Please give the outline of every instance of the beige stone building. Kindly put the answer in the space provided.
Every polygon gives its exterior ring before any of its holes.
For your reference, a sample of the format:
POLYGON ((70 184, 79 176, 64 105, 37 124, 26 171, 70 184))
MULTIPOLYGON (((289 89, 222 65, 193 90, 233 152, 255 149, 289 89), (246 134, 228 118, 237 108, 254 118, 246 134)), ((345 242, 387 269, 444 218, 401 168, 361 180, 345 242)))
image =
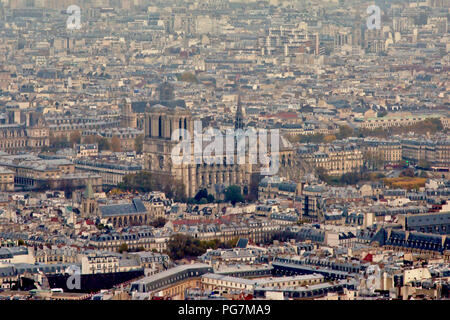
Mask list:
POLYGON ((369 129, 384 128, 388 128, 396 126, 408 126, 413 125, 419 122, 427 119, 431 119, 435 118, 440 119, 444 127, 444 128, 448 128, 449 122, 448 118, 444 116, 436 114, 430 114, 432 115, 425 114, 427 115, 413 115, 391 116, 367 118, 356 122, 360 126, 358 127, 369 129))
POLYGON ((0 167, 0 191, 14 191, 14 171, 8 169, 3 167, 0 167))
POLYGON ((17 124, 10 124, 6 125, 0 125, 0 150, 9 153, 14 154, 24 150, 39 150, 40 148, 49 146, 49 132, 48 128, 41 127, 33 128, 27 128, 23 125, 17 124))
POLYGON ((248 279, 224 275, 212 273, 202 275, 202 288, 205 290, 234 290, 243 291, 245 290, 252 291, 257 287, 269 288, 282 287, 287 287, 285 286, 293 287, 317 284, 323 282, 324 276, 319 274, 305 275, 296 275, 292 276, 268 278, 252 279, 248 279))
POLYGON ((396 164, 402 160, 402 147, 400 141, 377 141, 373 143, 369 143, 365 145, 365 151, 371 152, 371 153, 379 155, 381 160, 386 163, 396 164))
POLYGON ((52 189, 77 188, 84 187, 88 179, 90 179, 95 190, 101 190, 102 184, 101 176, 94 174, 75 171, 75 165, 71 162, 65 159, 43 159, 32 154, 16 155, 0 154, 0 165, 14 172, 14 182, 16 186, 31 189, 48 188, 52 189))
POLYGON ((360 171, 363 166, 363 153, 360 148, 350 145, 346 146, 322 145, 317 152, 309 153, 304 153, 300 156, 303 160, 311 164, 315 167, 319 167, 325 169, 328 175, 341 175, 347 173, 360 171))
POLYGON ((44 264, 52 264, 73 263, 78 263, 78 254, 77 250, 71 247, 56 248, 50 249, 44 246, 42 249, 37 249, 35 254, 36 262, 44 264))
POLYGON ((446 167, 450 166, 450 140, 444 140, 434 141, 422 139, 403 139, 402 142, 402 155, 403 159, 409 161, 413 163, 426 162, 432 165, 442 167, 446 167))

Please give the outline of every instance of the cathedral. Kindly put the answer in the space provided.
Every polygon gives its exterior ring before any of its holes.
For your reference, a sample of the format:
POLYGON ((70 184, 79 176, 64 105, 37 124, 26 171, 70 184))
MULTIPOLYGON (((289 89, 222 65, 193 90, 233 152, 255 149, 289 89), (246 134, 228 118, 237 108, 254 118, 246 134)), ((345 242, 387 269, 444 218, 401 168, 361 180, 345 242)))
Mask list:
MULTIPOLYGON (((184 129, 193 135, 194 129, 194 122, 189 110, 178 107, 172 108, 160 105, 149 108, 145 114, 145 140, 144 138, 145 169, 151 172, 161 174, 167 174, 182 182, 185 189, 185 195, 193 198, 200 189, 207 189, 209 193, 216 195, 221 193, 227 186, 234 185, 244 186, 248 185, 252 171, 252 166, 248 164, 241 165, 237 164, 230 164, 225 161, 219 164, 215 163, 209 165, 205 162, 200 164, 193 161, 189 163, 174 164, 172 160, 172 150, 180 142, 171 140, 173 130, 177 129, 184 129)), ((193 136, 190 137, 193 144, 193 136)), ((195 149, 192 144, 191 150, 195 149)))
MULTIPOLYGON (((244 187, 249 185, 253 174, 259 174, 260 166, 249 161, 249 150, 245 155, 246 159, 244 163, 237 161, 237 153, 233 153, 233 160, 229 161, 222 156, 219 161, 214 161, 210 163, 195 161, 195 153, 190 162, 177 164, 172 161, 172 150, 180 142, 172 139, 172 133, 177 129, 185 129, 190 135, 191 150, 194 150, 194 120, 189 110, 179 106, 164 106, 160 104, 152 106, 147 106, 143 120, 145 135, 143 149, 145 157, 145 170, 154 173, 168 175, 183 183, 186 197, 194 197, 199 190, 205 189, 211 194, 217 197, 221 195, 226 187, 233 185, 244 187)), ((244 121, 244 114, 239 96, 235 121, 235 130, 245 130, 244 121)), ((287 165, 287 158, 292 156, 292 149, 283 147, 278 151, 281 165, 287 165)), ((202 142, 202 153, 205 147, 202 142)))
MULTIPOLYGON (((237 156, 238 140, 242 142, 238 132, 246 132, 245 119, 245 112, 238 94, 233 136, 234 142, 234 149, 226 155, 222 154, 212 162, 196 161, 196 153, 204 158, 206 145, 201 141, 200 151, 194 147, 194 122, 201 119, 194 119, 190 111, 186 106, 184 100, 175 100, 172 84, 165 82, 158 87, 159 99, 147 101, 132 101, 128 99, 123 99, 120 105, 121 111, 121 126, 136 128, 144 130, 143 152, 144 156, 144 169, 152 173, 169 176, 175 180, 182 182, 186 197, 194 197, 200 189, 206 189, 208 193, 220 198, 225 188, 231 185, 240 185, 242 189, 250 184, 253 175, 265 175, 264 170, 261 170, 261 163, 256 164, 248 159, 256 153, 250 155, 250 143, 247 137, 243 134, 245 145, 245 161, 237 161, 243 159, 241 154, 237 156), (193 152, 192 161, 177 164, 172 161, 172 152, 184 137, 172 140, 172 135, 176 129, 186 130, 190 136, 191 148, 193 152)), ((276 151, 277 165, 279 159, 279 174, 289 179, 298 180, 298 176, 302 176, 304 172, 296 159, 294 152, 287 141, 279 136, 279 147, 276 151)), ((256 147, 256 152, 258 154, 261 144, 260 140, 252 145, 256 147)), ((267 146, 268 155, 272 160, 272 146, 267 146)), ((228 146, 224 146, 223 150, 227 150, 228 146)))

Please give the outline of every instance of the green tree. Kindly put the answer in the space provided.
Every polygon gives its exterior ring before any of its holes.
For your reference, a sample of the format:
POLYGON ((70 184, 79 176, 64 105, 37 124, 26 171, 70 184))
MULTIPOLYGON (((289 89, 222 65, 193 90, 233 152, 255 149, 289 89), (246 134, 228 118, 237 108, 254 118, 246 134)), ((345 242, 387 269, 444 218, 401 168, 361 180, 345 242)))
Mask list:
POLYGON ((79 144, 81 141, 81 133, 79 131, 75 131, 70 134, 69 142, 71 147, 72 147, 76 144, 79 144))
POLYGON ((178 180, 176 180, 172 177, 167 175, 151 173, 147 171, 141 171, 141 172, 134 174, 125 175, 122 182, 118 184, 118 188, 125 191, 134 191, 143 192, 160 191, 164 192, 166 196, 177 201, 186 201, 184 194, 184 185, 178 180))
POLYGON ((210 194, 208 194, 207 199, 207 203, 213 203, 215 200, 214 196, 210 194))
POLYGON ((38 180, 36 184, 35 190, 38 191, 46 191, 51 189, 50 181, 46 180, 38 180))
POLYGON ((330 143, 334 141, 335 139, 336 141, 336 136, 334 135, 327 135, 323 137, 323 142, 326 143, 330 143))
POLYGON ((165 226, 164 225, 166 224, 166 219, 162 217, 159 217, 150 222, 150 225, 156 228, 160 228, 165 226))
POLYGON ((56 136, 52 133, 51 133, 49 137, 49 149, 52 150, 57 150, 66 148, 70 147, 70 144, 68 140, 66 135, 56 136))
POLYGON ((195 75, 196 74, 194 74, 190 72, 185 72, 177 76, 177 78, 179 81, 195 83, 199 83, 199 81, 195 75))
POLYGON ((347 125, 341 125, 343 126, 339 126, 339 130, 337 134, 336 133, 336 138, 339 139, 344 139, 350 137, 355 136, 354 130, 349 126, 347 125))
POLYGON ((330 177, 327 173, 326 169, 322 167, 317 167, 315 170, 317 175, 320 180, 328 183, 329 179, 330 181, 330 177))
POLYGON ((241 189, 239 186, 233 185, 225 189, 225 200, 231 202, 233 206, 238 202, 242 202, 245 200, 244 199, 241 193, 241 189))
POLYGON ((202 189, 198 191, 194 198, 198 203, 202 198, 206 198, 208 197, 208 193, 206 189, 202 189))
POLYGON ((412 132, 422 135, 427 134, 434 134, 438 132, 446 131, 443 126, 441 120, 436 118, 430 118, 418 122, 412 125, 404 126, 397 126, 391 127, 387 129, 382 128, 368 129, 360 128, 358 131, 360 137, 367 137, 371 136, 378 137, 387 138, 393 135, 400 134, 406 134, 412 132))
POLYGON ((107 150, 111 150, 111 146, 107 138, 102 137, 98 136, 100 137, 96 137, 95 141, 98 145, 98 150, 101 151, 107 150))
POLYGON ((323 142, 324 135, 322 134, 314 134, 312 135, 300 135, 299 141, 297 142, 304 143, 318 143, 323 142))
POLYGON ((127 252, 128 250, 128 245, 126 243, 122 243, 119 247, 119 253, 127 252))
MULTIPOLYGON (((206 241, 201 241, 190 236, 181 234, 175 234, 169 241, 167 245, 167 253, 173 260, 177 260, 185 258, 194 258, 205 253, 208 249, 227 248, 231 248, 234 246, 233 241, 223 243, 218 239, 214 239, 206 241)), ((234 244, 236 241, 234 238, 234 244)))
POLYGON ((353 172, 343 174, 340 178, 340 183, 346 185, 353 185, 357 184, 360 180, 361 179, 361 175, 359 173, 353 172))
POLYGON ((110 141, 110 147, 113 152, 121 152, 121 142, 118 136, 113 136, 110 141))
POLYGON ((195 257, 201 254, 197 244, 192 237, 186 235, 180 234, 176 234, 168 241, 167 248, 168 254, 172 259, 177 260, 182 259, 188 257, 195 257))
POLYGON ((429 169, 431 166, 429 162, 425 160, 421 160, 418 162, 418 166, 425 169, 429 169))
POLYGON ((86 144, 92 144, 97 143, 97 141, 96 136, 92 135, 87 135, 89 136, 84 136, 83 138, 83 142, 86 144))
POLYGON ((428 175, 426 171, 420 171, 420 174, 417 176, 424 178, 428 178, 428 175))
POLYGON ((408 168, 404 170, 400 173, 401 178, 402 177, 414 177, 414 170, 412 168, 408 168))
POLYGON ((380 152, 376 152, 368 151, 363 154, 364 161, 366 166, 369 170, 378 170, 382 169, 384 162, 383 156, 380 152))

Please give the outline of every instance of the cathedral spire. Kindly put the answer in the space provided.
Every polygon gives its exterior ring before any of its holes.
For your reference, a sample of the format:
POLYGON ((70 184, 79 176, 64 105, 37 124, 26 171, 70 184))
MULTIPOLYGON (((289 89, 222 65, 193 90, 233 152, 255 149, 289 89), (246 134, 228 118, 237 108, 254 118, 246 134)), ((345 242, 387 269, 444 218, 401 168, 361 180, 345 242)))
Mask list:
POLYGON ((244 129, 244 114, 241 101, 241 96, 239 91, 238 95, 237 108, 235 122, 235 129, 244 129))

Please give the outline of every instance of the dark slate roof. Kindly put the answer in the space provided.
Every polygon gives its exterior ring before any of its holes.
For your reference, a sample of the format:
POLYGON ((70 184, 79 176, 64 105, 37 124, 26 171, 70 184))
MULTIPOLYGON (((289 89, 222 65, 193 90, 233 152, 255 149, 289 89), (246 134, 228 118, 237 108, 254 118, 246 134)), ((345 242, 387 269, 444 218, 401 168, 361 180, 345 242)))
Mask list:
POLYGON ((450 225, 450 212, 443 212, 445 213, 428 214, 424 214, 408 216, 406 218, 406 222, 408 227, 417 227, 435 225, 450 225))
POLYGON ((349 233, 341 233, 339 234, 339 238, 340 240, 347 239, 352 239, 356 237, 352 232, 347 232, 349 233))
POLYGON ((297 185, 296 183, 288 182, 283 182, 279 184, 278 189, 281 191, 295 192, 297 187, 297 185))
POLYGON ((15 275, 15 271, 13 267, 14 266, 6 266, 4 267, 0 267, 0 277, 12 276, 15 275))
POLYGON ((143 203, 140 198, 136 198, 132 200, 132 203, 128 204, 115 204, 111 205, 99 206, 100 211, 103 217, 104 216, 113 216, 124 215, 144 213, 147 211, 143 203))
POLYGON ((246 248, 248 243, 248 239, 246 238, 240 238, 238 241, 236 246, 239 248, 246 248))
POLYGON ((4 247, 0 247, 0 258, 3 259, 13 258, 16 255, 24 255, 28 254, 28 249, 25 247, 8 247, 10 248, 4 247))
POLYGON ((177 100, 167 101, 159 100, 155 100, 153 101, 140 101, 132 102, 132 108, 133 112, 138 113, 145 113, 145 111, 147 104, 148 103, 151 107, 155 105, 162 105, 171 108, 179 107, 183 108, 187 108, 184 100, 177 100))
POLYGON ((13 258, 13 254, 8 250, 6 249, 0 248, 0 259, 6 259, 13 258))
POLYGON ((390 245, 398 247, 411 248, 425 250, 437 251, 441 253, 446 250, 450 250, 450 239, 446 238, 444 240, 442 235, 429 234, 425 233, 413 232, 409 232, 409 236, 405 231, 401 230, 392 230, 389 236, 388 232, 382 227, 372 240, 380 243, 380 245, 390 245))

